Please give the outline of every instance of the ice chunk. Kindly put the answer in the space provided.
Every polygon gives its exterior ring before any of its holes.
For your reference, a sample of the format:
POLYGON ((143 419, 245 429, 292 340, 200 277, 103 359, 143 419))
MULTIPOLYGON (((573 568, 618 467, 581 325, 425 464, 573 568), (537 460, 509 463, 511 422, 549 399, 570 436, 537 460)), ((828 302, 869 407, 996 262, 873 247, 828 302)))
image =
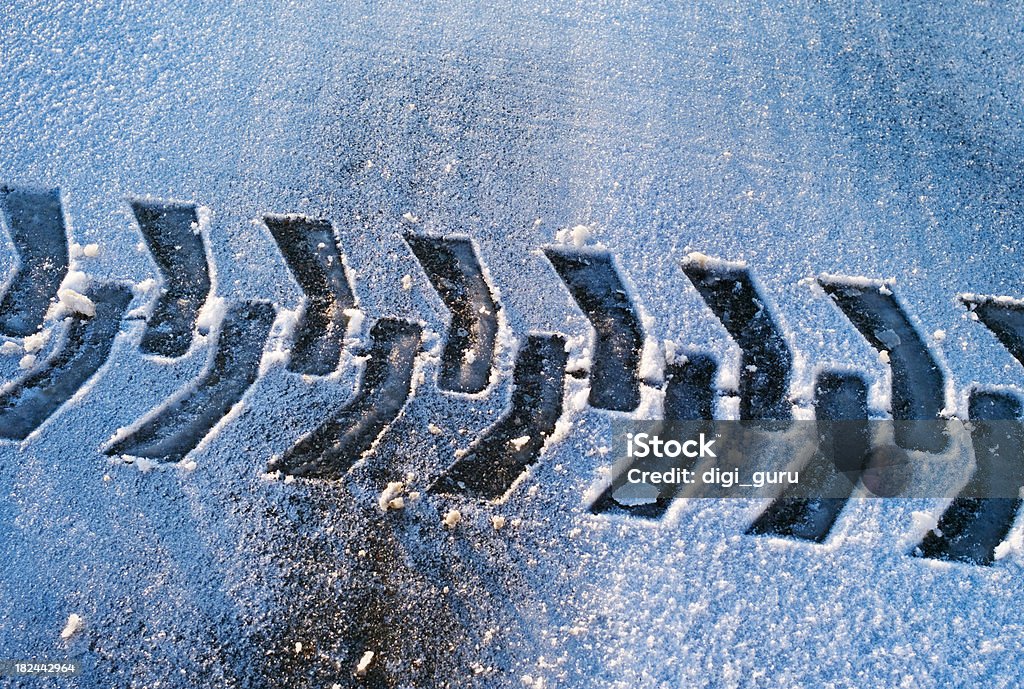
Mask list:
POLYGON ((381 493, 378 500, 378 505, 381 510, 386 512, 391 508, 395 498, 401 494, 405 487, 404 482, 389 482, 387 486, 381 493))
POLYGON ((572 242, 576 247, 583 246, 592 236, 592 232, 590 228, 584 225, 576 225, 570 231, 572 242))
POLYGON ((30 353, 35 352, 42 348, 48 338, 50 333, 49 330, 44 330, 37 333, 25 337, 23 343, 24 351, 30 353))
POLYGON ((358 663, 355 671, 356 677, 363 677, 367 674, 369 667, 373 661, 376 653, 368 650, 363 654, 358 663))
POLYGON ((58 291, 59 302, 64 312, 76 313, 91 317, 95 316, 96 310, 95 305, 88 297, 73 289, 65 288, 58 291))
POLYGON ((901 344, 901 339, 896 332, 890 329, 875 331, 875 337, 885 345, 889 350, 893 350, 901 344))
POLYGON ((147 473, 152 470, 157 468, 161 465, 157 461, 144 457, 138 457, 134 462, 137 469, 143 473, 147 473))
POLYGON ((84 625, 84 619, 77 614, 72 613, 69 616, 65 626, 61 632, 61 639, 68 640, 76 633, 81 630, 84 625))
POLYGON ((227 303, 224 298, 211 295, 200 310, 196 320, 196 326, 201 333, 207 333, 223 320, 227 307, 227 303))
POLYGON ((350 337, 355 337, 362 332, 363 322, 365 318, 365 315, 362 310, 355 308, 344 309, 344 313, 349 319, 347 330, 347 335, 350 337))
POLYGON ((453 528, 463 519, 460 511, 456 509, 452 509, 447 512, 442 520, 444 525, 449 528, 453 528))

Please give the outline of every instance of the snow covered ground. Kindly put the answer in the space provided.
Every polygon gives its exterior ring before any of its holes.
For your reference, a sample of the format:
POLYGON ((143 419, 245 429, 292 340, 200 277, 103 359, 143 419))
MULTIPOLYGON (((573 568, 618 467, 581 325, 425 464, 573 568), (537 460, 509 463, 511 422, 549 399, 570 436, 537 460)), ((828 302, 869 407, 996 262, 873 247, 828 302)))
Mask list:
MULTIPOLYGON (((736 388, 740 351, 681 267, 692 252, 747 265, 794 358, 789 388, 799 415, 809 410, 813 377, 824 368, 858 371, 868 380, 873 415, 889 408, 889 367, 812 278, 824 274, 888 281, 944 373, 946 414, 965 416, 971 385, 1024 387, 1024 369, 957 298, 964 293, 1024 298, 1020 282, 1024 199, 1024 78, 1019 8, 1005 4, 799 3, 784 9, 752 3, 640 7, 627 3, 352 3, 40 2, 8 4, 0 28, 0 187, 60 190, 75 272, 136 288, 106 365, 26 440, 0 443, 0 659, 79 659, 85 669, 78 679, 25 680, 23 686, 189 686, 868 687, 1018 687, 1024 658, 1024 557, 1020 517, 993 566, 938 562, 908 555, 944 510, 944 501, 852 501, 823 544, 743 534, 765 505, 741 500, 677 501, 658 521, 590 512, 589 505, 608 479, 610 424, 625 415, 658 416, 664 350, 708 353, 719 361, 718 389, 736 388), (539 461, 499 505, 426 493, 428 487, 505 412, 515 353, 530 333, 562 333, 569 341, 569 363, 590 361, 591 328, 542 249, 563 239, 613 254, 645 333, 643 403, 634 413, 588 407, 586 378, 567 376, 563 414, 539 461), (181 463, 125 462, 105 450, 203 370, 229 302, 270 301, 277 314, 257 378, 242 400, 181 463), (336 480, 282 477, 267 466, 349 399, 360 380, 372 325, 384 316, 421 322, 425 332, 408 402, 363 458, 336 480), (268 214, 296 214, 332 222, 357 301, 338 373, 306 379, 287 370, 287 350, 304 296, 263 219, 268 214), (450 393, 436 386, 449 314, 402 234, 469 235, 501 310, 495 373, 482 393, 450 393), (195 203, 212 263, 213 294, 189 353, 177 359, 141 353, 140 340, 160 276, 130 203, 195 203)), ((39 350, 18 336, 0 356, 0 375, 12 382, 60 343, 61 323, 39 350)), ((12 242, 0 260, 12 277, 19 261, 12 242)), ((736 414, 735 397, 717 398, 719 415, 736 414)))

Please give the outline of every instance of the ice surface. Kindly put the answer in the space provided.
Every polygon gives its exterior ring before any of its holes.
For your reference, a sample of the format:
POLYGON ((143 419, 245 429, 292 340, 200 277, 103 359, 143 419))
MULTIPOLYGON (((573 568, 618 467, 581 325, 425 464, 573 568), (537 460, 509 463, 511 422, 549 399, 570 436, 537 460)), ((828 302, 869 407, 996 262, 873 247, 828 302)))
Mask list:
MULTIPOLYGON (((59 190, 68 233, 92 279, 139 285, 159 276, 130 210, 134 199, 172 199, 202 207, 216 281, 199 326, 215 330, 227 302, 264 299, 294 313, 303 297, 267 230, 251 221, 272 213, 325 218, 335 227, 366 322, 393 316, 443 334, 447 318, 421 278, 402 232, 472 236, 504 317, 490 389, 477 399, 436 391, 437 359, 420 361, 414 396, 361 464, 339 481, 264 481, 268 463, 351 398, 363 367, 360 357, 341 358, 338 379, 306 381, 277 365, 263 369, 243 408, 191 454, 195 471, 147 471, 109 462, 100 447, 197 375, 213 343, 200 336, 180 359, 142 356, 142 322, 127 318, 107 365, 87 393, 67 403, 27 442, 0 445, 0 658, 75 656, 86 666, 81 686, 349 686, 365 652, 374 651, 364 683, 429 686, 636 687, 897 687, 1016 686, 1024 659, 1024 566, 1020 519, 987 567, 928 563, 907 553, 946 505, 852 500, 823 545, 742 535, 765 506, 723 501, 676 504, 657 522, 590 514, 586 506, 609 466, 609 413, 573 403, 530 472, 500 507, 412 498, 506 411, 515 343, 534 330, 590 340, 590 326, 538 249, 567 227, 567 244, 601 242, 630 282, 648 341, 672 341, 674 353, 708 356, 717 366, 715 415, 739 415, 739 350, 681 270, 683 261, 743 263, 755 277, 795 357, 788 391, 803 399, 822 367, 864 375, 874 416, 889 408, 889 366, 806 276, 841 273, 898 294, 957 392, 946 411, 963 414, 971 383, 1021 390, 1024 368, 956 298, 965 293, 1021 298, 1024 89, 1020 8, 1006 3, 696 3, 639 7, 624 3, 344 3, 52 2, 6 3, 0 34, 0 185, 59 190), (380 511, 380 492, 415 470, 403 510, 380 511), (88 622, 67 640, 59 637, 72 612, 88 622), (454 530, 440 523, 453 509, 463 518, 454 530)), ((8 220, 0 270, 9 280, 17 266, 8 220)), ((7 351, 0 374, 14 381, 23 351, 7 351)), ((160 292, 151 284, 131 305, 143 316, 160 292)), ((584 381, 570 379, 566 403, 585 393, 584 381)), ((20 347, 29 327, 5 340, 20 347)))

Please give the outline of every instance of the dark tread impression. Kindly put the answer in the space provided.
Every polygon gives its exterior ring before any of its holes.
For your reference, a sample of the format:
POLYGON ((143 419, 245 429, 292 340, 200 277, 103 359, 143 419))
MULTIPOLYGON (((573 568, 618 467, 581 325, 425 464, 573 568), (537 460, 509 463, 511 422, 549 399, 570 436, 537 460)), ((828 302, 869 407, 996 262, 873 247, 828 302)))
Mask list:
POLYGON ((116 442, 106 450, 107 454, 146 458, 164 462, 181 461, 237 403, 257 378, 264 346, 276 316, 275 308, 270 303, 242 301, 230 304, 212 344, 207 364, 202 373, 175 395, 167 405, 128 436, 116 442))
MULTIPOLYGON (((718 368, 716 360, 711 356, 703 354, 693 354, 666 366, 665 373, 666 382, 663 417, 666 422, 712 420, 716 390, 714 384, 718 368)), ((625 484, 628 471, 633 468, 644 469, 643 460, 636 460, 637 464, 627 466, 613 478, 611 483, 590 506, 590 512, 597 514, 620 514, 651 519, 658 519, 664 516, 679 491, 679 484, 662 483, 655 501, 639 504, 625 504, 614 499, 616 492, 625 484)), ((682 469, 692 469, 696 459, 687 464, 677 460, 675 465, 682 469)))
POLYGON ((562 248, 549 246, 544 249, 545 255, 568 288, 573 298, 594 329, 595 343, 590 374, 591 387, 588 402, 594 408, 615 411, 632 411, 638 407, 640 400, 639 368, 644 338, 642 327, 613 259, 609 253, 601 251, 562 248))
MULTIPOLYGON (((888 351, 892 380, 891 413, 894 420, 911 422, 917 420, 925 421, 937 419, 944 406, 944 375, 930 351, 891 291, 875 286, 867 286, 840 280, 820 278, 819 283, 826 292, 872 347, 879 351, 888 351)), ((939 452, 947 445, 947 439, 939 425, 934 423, 895 423, 895 443, 904 449, 939 452)))
POLYGON ((275 240, 292 274, 306 296, 305 308, 295 329, 288 369, 297 373, 320 376, 330 374, 338 367, 350 318, 346 311, 356 307, 356 301, 333 228, 329 222, 294 216, 279 216, 267 215, 263 220, 275 240))
POLYGON ((190 348, 198 315, 211 290, 210 268, 207 257, 204 239, 198 231, 199 223, 195 205, 136 200, 131 202, 131 207, 142 234, 159 269, 164 282, 164 290, 147 322, 147 329, 141 341, 141 349, 145 353, 175 358, 184 355, 190 348))
POLYGON ((816 378, 814 407, 816 419, 825 423, 819 426, 819 449, 805 467, 801 468, 800 483, 789 488, 776 498, 749 528, 747 534, 789 537, 822 543, 826 540, 870 459, 870 434, 868 424, 867 386, 860 376, 828 372, 824 372, 816 378))
POLYGON ((713 357, 705 354, 693 354, 665 366, 666 381, 663 416, 665 421, 691 421, 712 419, 716 392, 715 387, 715 380, 718 370, 717 362, 713 357))
POLYGON ((518 353, 513 373, 514 387, 508 412, 473 443, 465 455, 456 461, 431 487, 430 492, 452 495, 460 495, 483 500, 497 500, 507 493, 517 479, 538 461, 546 439, 551 435, 561 414, 567 355, 565 351, 566 340, 562 335, 528 335, 526 343, 518 353))
POLYGON ((745 267, 716 262, 712 264, 698 260, 687 260, 683 265, 684 272, 741 350, 740 374, 739 378, 740 418, 744 420, 785 420, 791 418, 791 405, 787 397, 792 364, 791 352, 765 301, 756 288, 749 272, 745 267))
POLYGON ((961 297, 962 301, 973 313, 977 315, 979 320, 995 334, 997 338, 1019 363, 1024 364, 1024 304, 1018 301, 1002 301, 991 298, 981 297, 961 297))
POLYGON ((132 298, 131 290, 120 286, 102 285, 89 290, 88 295, 95 305, 95 315, 90 317, 79 314, 69 317, 68 328, 59 349, 0 398, 0 437, 15 440, 23 440, 42 424, 83 386, 107 360, 115 337, 119 331, 122 318, 132 298))
POLYGON ((10 237, 21 261, 0 304, 0 333, 14 337, 28 336, 38 331, 43 323, 52 299, 68 271, 68 245, 59 190, 34 191, 0 187, 0 199, 10 237))
POLYGON ((422 329, 420 325, 405 320, 385 318, 377 321, 370 332, 372 342, 358 391, 353 400, 326 419, 322 424, 291 447, 270 469, 297 476, 330 479, 340 479, 373 445, 376 440, 398 416, 410 396, 414 363, 420 348, 422 329))
POLYGON ((441 360, 441 369, 438 380, 438 387, 443 390, 467 393, 478 393, 485 389, 489 382, 498 328, 498 308, 471 240, 465 237, 436 237, 406 234, 404 238, 423 268, 433 287, 452 315, 441 360))
POLYGON ((1024 488, 1024 438, 1019 421, 1023 410, 1020 400, 1013 395, 974 390, 969 401, 969 416, 974 426, 971 434, 976 464, 975 471, 968 483, 941 516, 936 529, 928 532, 913 554, 923 557, 981 565, 991 565, 994 560, 996 547, 1004 540, 1011 529, 1022 502, 1019 498, 985 497, 1006 494, 1012 489, 1024 488), (1013 467, 996 466, 1000 461, 1013 461, 1013 467), (985 423, 1011 420, 1016 423, 985 423))

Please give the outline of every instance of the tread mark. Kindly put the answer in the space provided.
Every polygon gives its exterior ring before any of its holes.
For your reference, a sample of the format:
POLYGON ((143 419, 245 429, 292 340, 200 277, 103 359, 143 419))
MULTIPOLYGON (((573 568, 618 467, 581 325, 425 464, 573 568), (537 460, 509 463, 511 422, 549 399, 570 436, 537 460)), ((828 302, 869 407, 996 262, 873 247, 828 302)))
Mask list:
POLYGON ((868 425, 867 385, 859 376, 825 372, 816 379, 815 414, 817 420, 826 422, 826 426, 819 427, 819 449, 801 472, 800 483, 788 489, 773 502, 747 530, 747 534, 784 536, 818 542, 825 541, 844 507, 870 457, 870 435, 868 425), (845 494, 840 497, 825 498, 820 496, 845 494))
POLYGON ((421 326, 404 320, 384 318, 377 321, 370 333, 372 342, 359 390, 354 399, 290 448, 273 467, 291 475, 332 479, 341 478, 372 445, 400 413, 410 395, 414 361, 419 350, 422 332, 421 326))
POLYGON ((664 405, 664 417, 665 421, 708 420, 712 419, 715 394, 714 384, 717 371, 717 363, 713 357, 702 354, 695 354, 682 361, 667 365, 665 370, 666 386, 664 405))
POLYGON ((68 245, 59 190, 29 191, 0 187, 0 196, 11 239, 20 258, 20 263, 0 304, 0 333, 15 337, 22 337, 35 333, 43 323, 51 301, 68 271, 68 245))
POLYGON ((545 255, 568 288, 573 298, 594 329, 595 342, 589 398, 589 403, 593 408, 616 411, 633 411, 640 403, 639 369, 644 337, 640 322, 612 257, 606 252, 567 249, 559 247, 545 247, 545 255))
POLYGON ((268 303, 242 301, 229 304, 203 372, 173 397, 170 403, 128 436, 116 442, 105 452, 109 455, 118 454, 170 462, 181 461, 236 404, 257 378, 264 345, 275 318, 275 309, 268 303))
POLYGON ((969 417, 976 421, 972 436, 976 465, 975 472, 961 493, 953 500, 938 522, 937 529, 928 532, 919 546, 919 556, 924 557, 990 566, 994 560, 995 550, 1009 532, 1022 503, 1021 499, 976 496, 1005 493, 1007 487, 990 485, 994 481, 1004 482, 1007 478, 1005 469, 993 465, 1002 458, 1018 463, 1011 470, 1017 488, 1024 486, 1024 442, 1019 423, 986 425, 984 421, 1017 420, 1022 415, 1021 403, 1015 396, 974 390, 969 399, 969 417))
POLYGON ((142 352, 170 357, 180 357, 189 350, 193 338, 192 333, 199 313, 211 290, 210 268, 205 249, 205 239, 195 231, 199 221, 195 206, 186 204, 137 201, 131 201, 131 207, 146 242, 164 280, 165 289, 147 322, 147 329, 141 341, 142 352))
POLYGON ((275 240, 292 274, 306 296, 305 308, 295 329, 296 333, 288 369, 294 372, 310 375, 326 375, 337 369, 350 318, 346 311, 356 307, 356 300, 332 226, 327 222, 292 216, 268 216, 263 219, 275 240))
MULTIPOLYGON (((871 346, 878 350, 888 352, 891 373, 892 417, 898 421, 931 420, 938 418, 944 404, 944 375, 924 342, 891 291, 874 286, 864 286, 844 281, 819 278, 818 282, 871 346)), ((939 452, 947 445, 947 439, 939 425, 933 423, 911 424, 897 424, 894 431, 896 444, 905 449, 939 452)))
MULTIPOLYGON (((665 373, 666 383, 664 406, 664 420, 670 422, 675 421, 712 420, 715 391, 714 383, 718 364, 712 356, 700 354, 690 356, 684 361, 667 365, 665 373)), ((654 502, 633 505, 616 502, 614 495, 625 484, 628 470, 639 466, 630 465, 617 475, 590 507, 592 513, 616 513, 645 518, 657 519, 662 517, 679 491, 678 484, 663 484, 654 502)), ((687 465, 677 464, 680 468, 691 469, 696 460, 687 465)), ((643 460, 637 460, 637 464, 641 464, 643 460)))
POLYGON ((791 418, 791 406, 788 399, 788 391, 791 368, 791 353, 763 298, 757 290, 747 268, 718 262, 712 264, 699 260, 688 260, 683 263, 683 270, 741 350, 739 390, 741 419, 762 420, 783 420, 791 418))
POLYGON ((1024 304, 1013 301, 1002 302, 991 298, 965 296, 960 299, 978 316, 979 320, 995 334, 997 338, 1020 363, 1024 366, 1024 304))
POLYGON ((0 437, 17 440, 26 438, 68 400, 91 378, 107 359, 122 318, 132 298, 131 291, 120 286, 104 285, 91 288, 88 295, 95 305, 95 316, 88 317, 77 314, 70 318, 69 328, 59 349, 38 369, 27 376, 0 398, 0 437))
POLYGON ((406 234, 404 238, 423 268, 432 285, 451 313, 451 320, 443 353, 438 385, 443 390, 477 394, 486 388, 489 381, 498 329, 498 307, 485 277, 478 257, 470 239, 458 237, 434 237, 406 234))
POLYGON ((567 355, 565 351, 566 339, 560 335, 529 335, 526 344, 518 354, 513 374, 514 387, 508 412, 475 441, 464 456, 457 460, 430 488, 430 492, 466 496, 479 499, 496 500, 509 491, 513 484, 529 467, 537 462, 547 437, 551 435, 561 414, 567 355))

